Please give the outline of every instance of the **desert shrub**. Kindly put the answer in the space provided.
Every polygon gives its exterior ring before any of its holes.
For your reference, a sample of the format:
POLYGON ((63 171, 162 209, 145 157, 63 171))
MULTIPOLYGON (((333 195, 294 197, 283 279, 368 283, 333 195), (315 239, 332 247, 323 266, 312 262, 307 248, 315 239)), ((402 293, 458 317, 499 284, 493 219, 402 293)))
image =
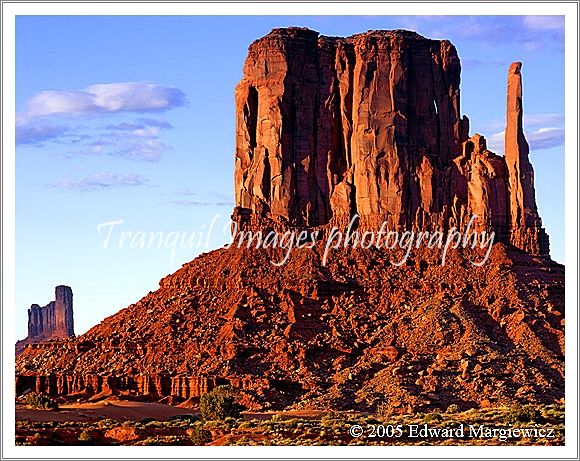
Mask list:
POLYGON ((85 443, 89 443, 93 441, 93 437, 91 435, 88 431, 85 430, 81 432, 78 438, 79 441, 85 443))
POLYGON ((97 426, 101 429, 106 429, 118 424, 116 420, 105 418, 107 419, 103 419, 97 422, 97 426))
POLYGON ((206 429, 200 424, 197 424, 192 427, 190 434, 190 438, 194 445, 204 445, 212 441, 212 435, 210 431, 206 429))
POLYGON ((452 414, 457 413, 459 410, 459 406, 456 404, 450 404, 447 408, 447 413, 452 414))
POLYGON ((143 425, 147 428, 163 428, 164 426, 164 422, 162 421, 154 420, 146 423, 143 425))
POLYGON ((382 419, 391 417, 393 413, 391 407, 388 405, 384 403, 380 403, 377 407, 376 411, 375 412, 375 416, 382 419))
POLYGON ((522 406, 520 405, 515 405, 507 415, 505 421, 509 424, 520 423, 539 422, 543 422, 544 418, 543 418, 539 409, 531 405, 522 406))
POLYGON ((238 428, 242 430, 248 429, 256 427, 256 423, 255 422, 250 420, 251 421, 243 421, 239 424, 238 428))
POLYGON ((425 423, 440 421, 442 420, 442 416, 438 413, 432 412, 434 413, 429 413, 425 415, 424 420, 425 423))
POLYGON ((184 415, 179 415, 171 416, 168 421, 183 421, 194 422, 199 420, 199 417, 196 416, 191 414, 182 414, 184 415))
POLYGON ((243 407, 236 402, 231 390, 230 386, 219 386, 201 397, 199 406, 202 419, 210 421, 223 420, 228 417, 238 418, 243 407))
POLYGON ((51 398, 46 395, 39 393, 32 393, 27 395, 26 400, 27 405, 32 408, 39 409, 50 410, 54 410, 58 409, 58 405, 57 401, 51 398))
POLYGON ((136 445, 141 445, 156 446, 163 445, 163 441, 158 437, 148 437, 136 445))

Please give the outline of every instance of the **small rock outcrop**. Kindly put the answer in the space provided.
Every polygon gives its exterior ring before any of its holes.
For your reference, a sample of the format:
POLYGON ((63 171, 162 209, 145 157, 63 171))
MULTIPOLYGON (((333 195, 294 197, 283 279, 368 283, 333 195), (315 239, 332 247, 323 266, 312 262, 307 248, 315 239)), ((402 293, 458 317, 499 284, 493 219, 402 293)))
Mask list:
POLYGON ((73 299, 72 289, 67 286, 57 286, 55 289, 55 300, 42 307, 37 304, 33 304, 28 311, 28 334, 26 338, 16 343, 16 353, 17 355, 24 350, 25 345, 39 342, 51 339, 62 339, 74 336, 73 299))
POLYGON ((521 81, 518 64, 510 67, 505 158, 488 151, 483 136, 469 137, 469 120, 460 113, 460 62, 455 48, 448 40, 431 40, 409 31, 372 31, 346 38, 326 37, 306 28, 277 29, 250 45, 242 79, 236 87, 236 110, 237 114, 235 180, 236 202, 233 218, 239 229, 346 227, 356 213, 360 216, 359 229, 377 229, 385 221, 392 230, 443 230, 453 227, 464 228, 474 214, 478 215, 477 228, 495 231, 497 239, 534 254, 549 254, 549 244, 536 208, 531 164, 521 122, 521 81))

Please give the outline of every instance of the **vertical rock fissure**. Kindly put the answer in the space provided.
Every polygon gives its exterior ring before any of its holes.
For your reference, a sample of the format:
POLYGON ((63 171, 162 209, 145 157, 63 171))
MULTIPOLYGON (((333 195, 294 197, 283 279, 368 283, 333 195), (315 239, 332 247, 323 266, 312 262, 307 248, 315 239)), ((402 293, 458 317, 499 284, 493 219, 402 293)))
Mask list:
POLYGON ((244 115, 246 122, 249 135, 249 146, 251 150, 252 154, 257 145, 257 128, 258 106, 258 93, 256 88, 250 85, 248 93, 248 98, 247 103, 244 108, 244 115))
POLYGON ((269 154, 269 150, 266 148, 264 148, 264 172, 262 186, 262 192, 267 203, 269 203, 271 196, 271 168, 269 154))
POLYGON ((351 146, 352 144, 352 134, 353 124, 352 120, 353 94, 353 90, 354 68, 356 64, 354 52, 352 52, 353 60, 349 63, 351 54, 349 46, 345 46, 345 54, 349 85, 348 85, 344 103, 347 125, 346 147, 347 169, 349 169, 353 166, 351 146))
MULTIPOLYGON (((312 134, 313 142, 311 155, 312 159, 310 163, 309 180, 309 184, 314 193, 309 200, 311 207, 314 211, 322 208, 322 212, 323 218, 321 223, 316 213, 312 213, 315 218, 313 223, 309 216, 305 224, 310 226, 315 225, 319 225, 327 222, 329 213, 327 211, 328 197, 322 197, 323 193, 318 182, 319 174, 317 166, 319 161, 318 142, 318 136, 319 122, 321 115, 321 99, 320 95, 321 91, 321 80, 320 57, 321 49, 319 44, 315 53, 316 61, 316 85, 314 97, 314 105, 312 113, 312 134)), ((325 175, 325 171, 320 173, 325 175)))

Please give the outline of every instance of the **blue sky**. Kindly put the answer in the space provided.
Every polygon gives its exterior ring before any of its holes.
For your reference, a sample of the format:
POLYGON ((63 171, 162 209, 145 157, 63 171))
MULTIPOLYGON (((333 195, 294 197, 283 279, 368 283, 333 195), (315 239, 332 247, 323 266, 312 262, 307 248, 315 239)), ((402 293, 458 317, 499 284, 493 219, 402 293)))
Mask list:
POLYGON ((27 309, 31 303, 45 304, 53 299, 55 285, 67 284, 73 287, 75 303, 75 329, 78 334, 158 287, 159 280, 199 254, 226 243, 229 234, 223 231, 233 206, 234 87, 240 78, 248 44, 277 27, 306 26, 326 35, 346 36, 372 29, 412 29, 429 38, 449 38, 456 46, 462 61, 462 112, 471 119, 471 131, 485 135, 491 148, 502 154, 507 69, 512 61, 523 61, 525 126, 536 176, 536 192, 540 212, 551 239, 553 259, 564 263, 564 19, 559 16, 300 16, 190 17, 22 16, 17 18, 16 71, 17 140, 16 159, 16 265, 17 337, 26 336, 27 309), (150 232, 157 232, 150 243, 150 232))

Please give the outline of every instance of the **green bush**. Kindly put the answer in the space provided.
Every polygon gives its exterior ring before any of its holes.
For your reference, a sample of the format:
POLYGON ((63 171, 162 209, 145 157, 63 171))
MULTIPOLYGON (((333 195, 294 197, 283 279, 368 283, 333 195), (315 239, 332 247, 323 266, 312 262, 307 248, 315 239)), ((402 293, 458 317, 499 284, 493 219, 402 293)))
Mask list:
POLYGON ((207 421, 224 420, 228 417, 238 418, 241 412, 244 408, 236 402, 231 390, 230 386, 219 386, 201 397, 199 406, 202 419, 207 421))
POLYGON ((38 409, 49 410, 54 410, 58 409, 58 405, 57 401, 43 394, 39 393, 32 393, 27 395, 26 400, 27 405, 32 408, 38 409))
POLYGON ((212 441, 212 435, 210 431, 206 429, 200 424, 196 424, 191 430, 190 437, 194 445, 204 445, 212 441))
POLYGON ((434 412, 433 413, 429 413, 424 416, 424 421, 425 423, 429 423, 433 422, 440 421, 442 420, 442 416, 438 413, 434 412))
POLYGON ((447 413, 452 414, 457 413, 459 410, 459 406, 456 404, 450 404, 447 408, 447 413))
POLYGON ((171 416, 168 421, 183 421, 194 422, 200 419, 196 416, 191 414, 182 414, 184 415, 179 415, 171 416))
POLYGON ((116 420, 106 418, 97 422, 97 426, 101 429, 108 429, 119 424, 116 420))
POLYGON ((79 441, 84 443, 88 443, 93 441, 93 437, 91 435, 88 431, 85 430, 81 432, 78 438, 79 441))
POLYGON ((544 421, 544 420, 539 409, 531 405, 522 406, 520 405, 515 405, 508 414, 506 418, 506 423, 510 424, 519 423, 523 423, 536 422, 540 423, 544 421))

